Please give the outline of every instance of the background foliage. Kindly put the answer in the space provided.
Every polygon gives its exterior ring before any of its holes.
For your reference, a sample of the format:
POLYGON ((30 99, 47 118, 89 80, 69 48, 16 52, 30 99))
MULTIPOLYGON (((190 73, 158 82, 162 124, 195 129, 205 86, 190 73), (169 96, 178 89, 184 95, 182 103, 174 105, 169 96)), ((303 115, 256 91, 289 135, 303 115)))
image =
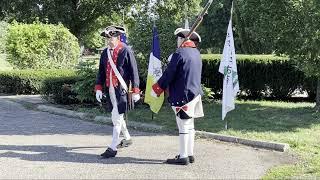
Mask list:
POLYGON ((4 22, 5 21, 0 21, 0 54, 6 53, 5 52, 6 36, 7 33, 8 23, 4 22))
POLYGON ((13 23, 8 29, 6 48, 6 52, 8 55, 8 61, 17 68, 22 69, 32 68, 37 69, 43 69, 41 68, 49 69, 58 68, 56 69, 68 68, 73 67, 78 61, 80 51, 78 43, 77 38, 73 35, 65 28, 61 25, 53 25, 38 23, 36 22, 32 24, 13 23))
MULTIPOLYGON (((238 63, 238 69, 241 93, 238 98, 247 99, 265 99, 288 100, 293 100, 291 97, 295 90, 308 93, 310 99, 314 99, 316 95, 316 78, 305 76, 303 72, 296 68, 288 58, 284 57, 279 57, 268 55, 237 55, 238 63)), ((76 71, 72 70, 45 70, 41 71, 27 70, 3 72, 0 73, 0 93, 27 94, 36 94, 40 92, 48 99, 52 99, 56 102, 63 103, 74 103, 78 102, 91 103, 95 103, 94 91, 93 93, 96 76, 96 65, 95 61, 84 61, 78 66, 76 71)), ((205 95, 204 100, 209 102, 214 98, 220 98, 222 90, 222 76, 218 71, 221 55, 214 55, 203 55, 203 61, 202 82, 205 95)))
POLYGON ((12 0, 6 1, 0 1, 0 20, 5 20, 9 22, 16 21, 26 23, 32 23, 35 21, 39 20, 40 22, 54 24, 62 23, 66 27, 79 39, 82 45, 84 36, 90 32, 92 25, 94 25, 99 17, 104 16, 110 16, 114 12, 118 12, 122 9, 128 7, 137 1, 133 0, 123 0, 119 1, 99 0, 72 0, 68 1, 62 0, 20 0, 16 1, 12 0))
MULTIPOLYGON (((317 78, 305 76, 303 72, 296 68, 288 58, 269 55, 237 55, 237 62, 239 78, 239 82, 242 98, 260 99, 263 98, 271 98, 279 100, 285 100, 290 98, 295 90, 306 91, 309 93, 310 98, 315 98, 316 88, 315 83, 317 78)), ((215 95, 215 97, 220 97, 222 92, 222 86, 223 78, 222 74, 218 72, 221 55, 202 55, 203 61, 202 82, 207 87, 211 88, 215 95)))
POLYGON ((0 71, 0 93, 15 94, 40 94, 40 92, 43 87, 43 82, 48 79, 52 78, 71 77, 75 76, 75 72, 71 70, 66 70, 60 69, 62 70, 37 70, 39 71, 31 70, 26 70, 4 71, 0 71))
POLYGON ((81 102, 87 102, 92 103, 96 101, 94 94, 95 94, 94 90, 96 79, 97 72, 98 70, 96 66, 96 62, 94 60, 92 61, 85 61, 80 63, 77 68, 76 72, 78 76, 79 77, 77 81, 72 87, 72 91, 76 93, 77 94, 76 98, 81 102))
MULTIPOLYGON (((163 0, 156 3, 152 3, 151 1, 144 1, 143 3, 136 5, 137 12, 133 15, 134 21, 133 26, 129 29, 131 33, 129 35, 130 45, 132 45, 135 53, 139 60, 139 69, 141 69, 140 74, 143 77, 147 77, 147 70, 149 55, 151 50, 152 36, 152 30, 153 24, 157 26, 160 41, 161 57, 162 62, 166 65, 168 56, 175 51, 176 47, 176 40, 174 34, 175 29, 179 27, 184 27, 185 19, 185 14, 183 11, 185 8, 185 4, 180 0, 163 0)), ((194 0, 192 1, 187 1, 188 13, 189 18, 193 20, 195 19, 195 15, 199 12, 200 0, 194 0)))
MULTIPOLYGON (((56 24, 61 23, 71 31, 78 39, 80 45, 93 50, 104 45, 103 41, 99 36, 101 29, 108 25, 113 24, 125 25, 128 29, 129 41, 137 56, 139 67, 143 69, 140 75, 146 77, 147 60, 149 56, 152 34, 151 30, 154 19, 158 29, 161 43, 162 59, 165 66, 168 55, 174 51, 176 43, 172 34, 175 29, 184 25, 186 13, 191 26, 197 14, 208 0, 166 0, 136 1, 76 0, 66 2, 61 0, 35 0, 31 1, 21 0, 17 1, 0 1, 0 20, 4 20, 10 23, 15 20, 19 22, 30 23, 38 20, 45 23, 56 24)), ((320 64, 319 35, 319 14, 320 0, 272 0, 268 1, 258 0, 236 0, 233 7, 233 24, 234 36, 237 54, 273 54, 289 56, 290 61, 308 76, 318 78, 317 104, 320 108, 320 83, 319 72, 320 64)), ((198 30, 203 40, 200 46, 201 53, 221 53, 226 33, 227 24, 230 18, 232 0, 216 0, 212 5, 198 30)))

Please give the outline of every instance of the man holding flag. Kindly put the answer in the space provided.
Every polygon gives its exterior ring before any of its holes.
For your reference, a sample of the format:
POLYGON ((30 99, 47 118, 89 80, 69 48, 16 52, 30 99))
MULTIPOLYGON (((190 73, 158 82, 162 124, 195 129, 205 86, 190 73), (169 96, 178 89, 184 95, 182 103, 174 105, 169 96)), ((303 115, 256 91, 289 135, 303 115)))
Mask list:
MULTIPOLYGON (((223 74, 224 75, 223 86, 222 108, 222 119, 223 121, 225 117, 228 112, 234 109, 235 109, 235 98, 239 90, 239 86, 237 69, 235 51, 233 35, 232 28, 232 19, 231 17, 229 23, 228 27, 227 34, 223 51, 223 55, 219 68, 219 72, 223 74)), ((226 124, 226 130, 227 128, 227 122, 226 124)), ((232 17, 232 12, 231 15, 232 17)))
POLYGON ((194 126, 194 118, 203 117, 203 111, 201 97, 203 93, 201 87, 201 79, 202 63, 200 53, 196 47, 197 43, 201 42, 201 39, 198 33, 194 32, 187 38, 190 29, 177 28, 174 33, 177 37, 177 43, 178 49, 169 58, 170 60, 166 70, 157 82, 152 87, 151 95, 159 97, 165 89, 169 88, 169 102, 175 114, 177 123, 179 130, 179 145, 180 143, 179 153, 175 158, 166 160, 168 164, 186 165, 195 161, 193 154, 194 144, 194 137, 195 133, 194 126))
POLYGON ((152 53, 151 51, 150 55, 148 70, 147 82, 146 89, 145 98, 144 102, 150 105, 151 112, 158 113, 163 103, 164 99, 164 95, 162 94, 158 97, 151 96, 151 93, 152 85, 158 81, 162 74, 162 67, 160 59, 160 46, 159 39, 156 26, 155 27, 154 25, 153 30, 152 53))

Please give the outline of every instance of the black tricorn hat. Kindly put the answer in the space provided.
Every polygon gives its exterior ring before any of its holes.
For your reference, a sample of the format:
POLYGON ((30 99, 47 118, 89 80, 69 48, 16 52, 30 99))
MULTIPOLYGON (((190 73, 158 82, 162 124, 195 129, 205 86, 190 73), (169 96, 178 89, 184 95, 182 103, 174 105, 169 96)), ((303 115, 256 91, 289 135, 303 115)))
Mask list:
MULTIPOLYGON (((191 29, 177 28, 174 33, 174 35, 175 35, 182 38, 186 38, 186 37, 188 34, 190 30, 191 29)), ((197 42, 201 42, 201 38, 199 34, 197 32, 193 32, 189 38, 191 40, 197 42)))
POLYGON ((105 28, 103 32, 101 32, 100 36, 101 34, 101 36, 110 38, 111 37, 116 37, 124 33, 125 33, 125 29, 123 27, 119 26, 111 25, 113 26, 109 26, 105 28))

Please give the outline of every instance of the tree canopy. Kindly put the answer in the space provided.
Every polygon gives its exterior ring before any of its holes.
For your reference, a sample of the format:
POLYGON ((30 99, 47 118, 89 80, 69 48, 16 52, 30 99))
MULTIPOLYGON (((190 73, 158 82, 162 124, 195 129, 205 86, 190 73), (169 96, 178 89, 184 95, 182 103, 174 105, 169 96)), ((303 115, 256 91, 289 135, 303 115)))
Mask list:
MULTIPOLYGON (((143 1, 129 0, 114 1, 104 0, 72 0, 68 1, 60 0, 9 0, 0 2, 0 19, 10 23, 14 20, 18 22, 29 23, 36 21, 52 24, 62 23, 66 27, 87 47, 96 48, 103 45, 99 33, 100 29, 111 24, 125 25, 128 29, 129 41, 136 53, 145 63, 150 51, 153 21, 157 25, 161 43, 162 59, 166 59, 170 53, 174 51, 176 44, 173 33, 177 27, 183 27, 186 13, 190 22, 190 26, 207 0, 147 0, 143 1)), ((298 67, 310 76, 320 77, 320 51, 318 47, 320 39, 320 0, 271 0, 267 1, 259 0, 235 0, 233 14, 233 26, 236 52, 246 54, 268 54, 272 53, 280 55, 289 56, 298 67)), ((200 46, 201 52, 221 53, 223 46, 228 22, 230 18, 232 0, 216 0, 212 5, 198 30, 203 40, 200 46)), ((318 92, 317 104, 320 105, 320 86, 318 92)))
POLYGON ((127 7, 136 2, 133 0, 109 1, 110 0, 72 0, 68 1, 62 0, 9 0, 7 1, 1 1, 0 4, 1 11, 0 12, 0 18, 7 21, 11 22, 13 20, 20 22, 31 23, 38 19, 41 22, 45 22, 53 24, 61 23, 69 29, 78 38, 82 39, 99 17, 104 16, 111 16, 113 12, 121 11, 120 10, 127 7))

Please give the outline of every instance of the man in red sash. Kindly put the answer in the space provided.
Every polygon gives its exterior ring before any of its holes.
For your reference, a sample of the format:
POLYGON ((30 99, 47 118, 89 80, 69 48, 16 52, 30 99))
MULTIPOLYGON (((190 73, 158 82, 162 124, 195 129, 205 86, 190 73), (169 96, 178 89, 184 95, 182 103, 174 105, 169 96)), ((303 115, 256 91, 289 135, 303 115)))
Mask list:
POLYGON ((108 26, 101 34, 108 41, 108 46, 102 53, 100 59, 99 70, 97 77, 95 89, 97 101, 101 102, 102 96, 102 90, 104 85, 109 93, 112 109, 111 116, 113 124, 113 131, 112 142, 105 152, 100 155, 104 158, 116 157, 117 152, 117 148, 126 147, 132 144, 132 140, 125 123, 124 118, 124 114, 128 108, 128 85, 130 81, 132 85, 132 98, 135 102, 140 99, 139 78, 136 60, 130 48, 124 43, 120 41, 120 37, 125 31, 123 27, 115 26, 108 26), (119 141, 120 133, 121 131, 124 136, 123 140, 119 141))

